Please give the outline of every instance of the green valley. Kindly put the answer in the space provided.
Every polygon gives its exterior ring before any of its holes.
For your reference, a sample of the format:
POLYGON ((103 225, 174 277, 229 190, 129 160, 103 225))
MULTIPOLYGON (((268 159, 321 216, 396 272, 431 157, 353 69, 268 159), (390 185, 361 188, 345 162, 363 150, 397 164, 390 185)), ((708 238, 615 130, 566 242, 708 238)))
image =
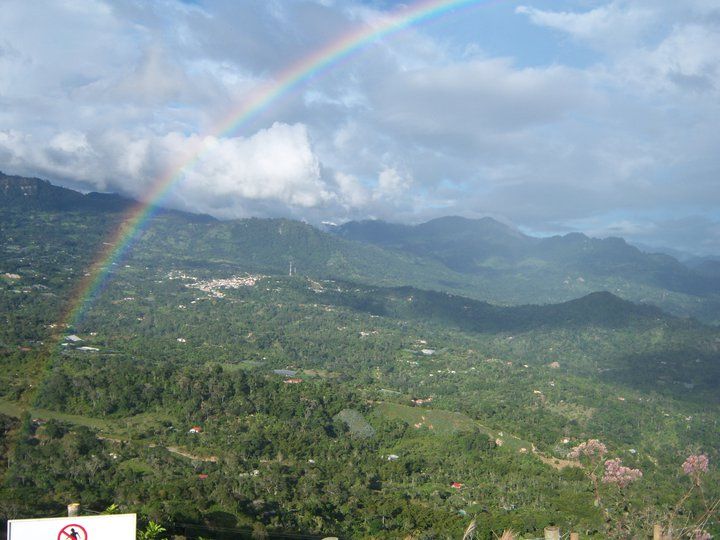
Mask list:
MULTIPOLYGON (((128 206, 58 208, 7 200, 0 206, 0 382, 2 473, 0 480, 0 507, 7 518, 58 514, 73 500, 98 513, 113 504, 159 522, 174 533, 207 538, 293 534, 355 538, 460 538, 473 518, 480 539, 509 528, 531 538, 553 523, 601 539, 612 535, 609 521, 623 515, 629 531, 647 531, 670 515, 691 483, 679 467, 691 452, 708 455, 711 465, 704 484, 706 501, 719 499, 720 329, 599 291, 556 304, 509 306, 488 303, 479 288, 466 297, 458 293, 485 279, 475 275, 448 288, 436 285, 468 275, 438 259, 340 238, 299 222, 261 219, 221 222, 206 217, 158 211, 88 299, 76 320, 67 318, 68 305, 78 302, 78 287, 113 230, 123 221, 128 206), (628 466, 641 468, 644 478, 623 489, 602 485, 604 507, 595 506, 592 486, 576 460, 567 460, 572 448, 589 439, 599 439, 628 466)), ((691 496, 681 511, 686 523, 704 514, 703 500, 691 496)), ((716 515, 706 527, 717 530, 716 515)))

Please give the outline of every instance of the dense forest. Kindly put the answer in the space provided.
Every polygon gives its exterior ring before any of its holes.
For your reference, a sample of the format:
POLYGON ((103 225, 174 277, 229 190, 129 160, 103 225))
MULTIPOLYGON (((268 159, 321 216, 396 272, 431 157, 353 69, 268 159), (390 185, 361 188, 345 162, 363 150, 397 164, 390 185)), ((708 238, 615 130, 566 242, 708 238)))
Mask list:
POLYGON ((459 538, 473 519, 477 538, 489 538, 507 528, 536 538, 548 524, 602 539, 650 532, 654 522, 693 532, 696 525, 718 534, 717 515, 705 516, 720 496, 718 457, 720 398, 720 329, 601 291, 551 305, 503 306, 458 294, 458 287, 441 290, 428 280, 434 269, 453 279, 461 273, 435 261, 331 236, 303 224, 278 219, 220 223, 202 216, 159 211, 96 288, 83 283, 110 233, 123 221, 129 202, 105 197, 97 208, 81 197, 58 206, 6 203, 0 208, 0 362, 0 509, 3 519, 61 515, 68 503, 78 501, 90 513, 113 507, 160 523, 172 533, 209 538, 335 535, 350 538, 459 538), (621 458, 599 482, 598 459, 621 458), (708 462, 685 462, 689 455, 707 458, 708 462))

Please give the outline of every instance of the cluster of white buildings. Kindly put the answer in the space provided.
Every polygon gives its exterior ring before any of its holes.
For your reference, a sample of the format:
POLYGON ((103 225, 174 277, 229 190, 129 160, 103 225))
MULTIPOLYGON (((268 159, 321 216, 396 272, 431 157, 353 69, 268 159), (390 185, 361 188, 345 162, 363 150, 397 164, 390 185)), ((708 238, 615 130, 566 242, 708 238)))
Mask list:
MULTIPOLYGON (((220 289, 237 289, 243 287, 250 287, 255 286, 258 281, 267 276, 260 275, 232 276, 228 278, 221 278, 202 281, 196 277, 185 273, 181 271, 172 271, 166 276, 170 280, 178 279, 191 282, 186 284, 187 287, 200 290, 216 298, 224 298, 226 295, 220 289)), ((182 305, 181 309, 186 307, 182 305)))
POLYGON ((197 289, 217 298, 222 298, 226 295, 219 290, 222 289, 237 289, 243 287, 250 287, 255 286, 257 282, 266 276, 258 275, 249 275, 245 276, 234 276, 227 278, 214 279, 205 281, 195 281, 185 286, 197 289))

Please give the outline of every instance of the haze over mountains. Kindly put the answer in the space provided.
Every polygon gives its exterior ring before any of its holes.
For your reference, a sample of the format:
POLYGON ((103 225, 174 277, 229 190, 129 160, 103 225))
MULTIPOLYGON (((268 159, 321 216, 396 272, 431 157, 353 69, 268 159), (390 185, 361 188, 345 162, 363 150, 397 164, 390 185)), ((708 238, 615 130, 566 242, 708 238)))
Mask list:
MULTIPOLYGON (((595 239, 576 233, 546 238, 532 237, 490 218, 473 220, 460 217, 444 217, 418 225, 393 224, 380 221, 350 222, 340 226, 330 226, 326 232, 300 222, 281 219, 252 219, 219 221, 210 217, 164 210, 138 241, 145 256, 162 259, 172 252, 172 244, 183 243, 182 257, 266 272, 287 273, 291 260, 297 272, 312 276, 348 279, 379 285, 407 285, 454 293, 499 304, 539 304, 563 302, 597 291, 607 291, 631 301, 655 304, 674 314, 697 317, 707 322, 720 321, 720 263, 711 260, 685 265, 669 255, 643 252, 620 238, 595 239)), ((116 195, 92 193, 85 194, 53 185, 44 180, 0 174, 0 197, 3 206, 60 211, 123 212, 132 207, 133 201, 116 195)))

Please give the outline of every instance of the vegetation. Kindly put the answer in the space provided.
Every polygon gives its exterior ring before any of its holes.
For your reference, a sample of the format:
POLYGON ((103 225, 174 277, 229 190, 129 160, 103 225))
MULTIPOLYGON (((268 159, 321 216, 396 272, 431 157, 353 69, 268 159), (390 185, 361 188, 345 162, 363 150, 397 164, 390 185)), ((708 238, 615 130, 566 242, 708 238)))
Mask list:
POLYGON ((363 538, 461 538, 472 519, 476 538, 489 538, 507 528, 533 538, 550 523, 600 538, 650 531, 654 522, 677 527, 703 522, 703 530, 717 534, 719 524, 707 508, 720 497, 718 442, 720 330, 601 292, 558 305, 502 307, 448 293, 353 280, 377 263, 390 277, 398 268, 381 248, 343 252, 350 244, 297 223, 277 220, 252 220, 225 224, 175 213, 160 214, 112 270, 76 319, 67 318, 68 305, 77 304, 77 288, 109 235, 123 218, 122 210, 7 207, 0 209, 0 457, 0 508, 3 518, 58 515, 73 500, 98 513, 110 506, 142 514, 145 534, 162 534, 150 521, 173 533, 214 538, 298 533, 363 538), (567 455, 588 439, 600 439, 610 456, 623 460, 608 471, 621 480, 628 470, 642 470, 641 480, 603 483, 608 459, 590 463, 585 454, 567 455), (290 252, 299 274, 285 276, 290 252), (681 465, 689 455, 696 456, 689 474, 681 465))

